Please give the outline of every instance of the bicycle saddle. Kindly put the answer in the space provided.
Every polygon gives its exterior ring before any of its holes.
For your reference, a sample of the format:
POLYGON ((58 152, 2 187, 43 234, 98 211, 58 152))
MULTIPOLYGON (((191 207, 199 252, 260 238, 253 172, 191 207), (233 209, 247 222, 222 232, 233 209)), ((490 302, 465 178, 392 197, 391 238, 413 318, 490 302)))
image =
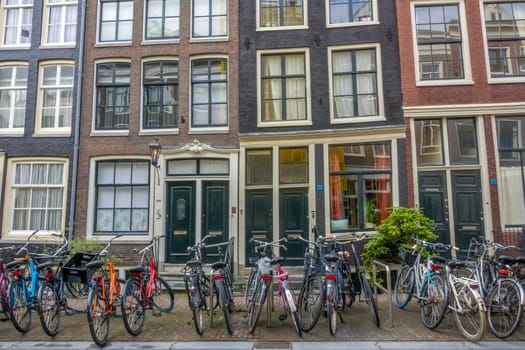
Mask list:
POLYGON ((329 262, 337 262, 335 261, 339 260, 339 256, 336 254, 332 252, 332 253, 327 254, 325 255, 325 259, 329 262))
POLYGON ((447 261, 447 259, 443 257, 439 256, 429 256, 429 259, 433 262, 445 264, 447 261))
POLYGON ((198 260, 191 260, 186 262, 186 265, 190 267, 197 267, 202 266, 202 261, 198 260))
POLYGON ((507 265, 511 265, 515 263, 517 259, 509 256, 503 255, 498 257, 498 261, 503 264, 507 265))
POLYGON ((447 263, 448 266, 453 269, 455 268, 462 267, 475 268, 476 266, 476 264, 471 262, 460 260, 449 260, 447 263))
POLYGON ((271 263, 272 265, 279 264, 280 264, 286 260, 282 257, 274 257, 273 259, 272 257, 271 263))
POLYGON ((94 260, 94 261, 87 263, 86 266, 87 269, 95 269, 100 267, 104 265, 104 263, 100 260, 94 260))
POLYGON ((144 266, 141 265, 137 265, 132 267, 127 270, 130 273, 142 273, 144 270, 144 266))
POLYGON ((222 261, 220 261, 213 263, 211 266, 212 270, 221 269, 227 266, 227 263, 222 261))

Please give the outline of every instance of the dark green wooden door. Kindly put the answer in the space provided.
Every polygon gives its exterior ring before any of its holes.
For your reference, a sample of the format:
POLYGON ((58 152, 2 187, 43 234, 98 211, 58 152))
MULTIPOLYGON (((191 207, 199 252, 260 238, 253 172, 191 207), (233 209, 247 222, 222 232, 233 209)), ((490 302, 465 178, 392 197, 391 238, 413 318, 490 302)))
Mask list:
POLYGON ((246 235, 245 239, 246 243, 246 259, 245 264, 250 265, 249 259, 253 254, 253 245, 248 242, 252 237, 255 239, 265 241, 271 241, 273 237, 273 227, 272 222, 273 218, 272 205, 272 189, 267 190, 248 190, 246 193, 246 219, 245 223, 246 227, 246 235))
POLYGON ((421 172, 419 175, 419 190, 420 206, 423 210, 424 215, 435 221, 435 232, 438 236, 437 241, 447 244, 450 244, 449 211, 445 176, 445 172, 442 171, 438 172, 421 172))
POLYGON ((188 260, 187 248, 195 243, 195 229, 194 225, 195 219, 195 182, 176 182, 167 184, 167 190, 168 206, 166 210, 167 216, 167 262, 172 263, 182 263, 188 260))
POLYGON ((287 251, 281 250, 279 255, 286 257, 286 265, 294 266, 303 265, 304 259, 305 243, 294 239, 298 237, 308 238, 308 220, 307 193, 306 189, 288 189, 280 191, 280 238, 284 237, 288 238, 287 251))
POLYGON ((471 171, 451 171, 452 181, 454 210, 455 244, 463 251, 467 251, 471 238, 483 239, 484 235, 480 175, 478 170, 471 171))
MULTIPOLYGON (((205 242, 208 244, 220 243, 228 241, 228 219, 229 215, 228 206, 229 201, 228 196, 228 181, 203 181, 202 188, 202 204, 201 225, 202 237, 208 235, 212 236, 205 242)), ((211 262, 220 260, 217 249, 210 248, 206 253, 206 257, 205 261, 211 262)))

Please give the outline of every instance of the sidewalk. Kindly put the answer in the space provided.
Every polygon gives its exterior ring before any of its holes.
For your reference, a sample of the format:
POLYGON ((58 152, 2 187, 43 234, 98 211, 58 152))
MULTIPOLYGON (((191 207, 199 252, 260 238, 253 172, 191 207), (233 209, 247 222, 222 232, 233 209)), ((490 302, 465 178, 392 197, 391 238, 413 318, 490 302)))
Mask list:
MULTIPOLYGON (((462 336, 455 326, 451 315, 447 315, 442 324, 434 330, 427 330, 420 321, 419 310, 414 302, 410 302, 405 310, 393 309, 393 326, 388 325, 388 305, 386 296, 380 295, 378 302, 382 325, 377 329, 372 323, 366 303, 356 303, 342 312, 345 323, 339 323, 336 336, 330 336, 326 319, 321 318, 314 329, 300 337, 296 334, 289 318, 279 322, 279 316, 282 312, 279 300, 275 298, 275 308, 271 318, 271 326, 267 326, 266 313, 264 309, 254 334, 248 334, 247 324, 241 298, 236 299, 237 311, 233 316, 234 334, 230 336, 226 331, 220 309, 216 310, 213 327, 208 327, 200 337, 196 334, 186 297, 178 292, 175 297, 175 308, 171 313, 156 317, 148 310, 142 333, 135 337, 128 335, 120 318, 111 318, 109 341, 115 345, 121 342, 133 342, 135 348, 139 343, 146 346, 155 344, 160 347, 162 343, 170 348, 174 344, 199 342, 218 342, 214 348, 219 348, 220 342, 235 343, 239 346, 245 343, 247 348, 285 348, 319 350, 325 342, 361 342, 368 350, 370 344, 408 342, 415 344, 450 342, 470 345, 464 349, 475 349, 462 336)), ((52 342, 83 342, 96 348, 92 342, 85 314, 70 316, 61 315, 61 329, 58 335, 53 338, 48 337, 41 328, 37 313, 33 311, 32 327, 25 335, 16 331, 10 321, 0 323, 0 349, 20 349, 15 346, 23 342, 47 343, 52 342)), ((516 342, 523 348, 525 337, 525 324, 522 324, 518 332, 504 341, 509 347, 516 342)), ((488 328, 482 342, 491 342, 496 341, 501 345, 500 339, 493 337, 488 328)), ((418 349, 444 349, 449 347, 418 347, 418 349)), ((237 350, 228 345, 226 349, 237 350)), ((77 343, 78 347, 82 348, 81 343, 77 343)), ((143 347, 145 349, 158 347, 143 347)))

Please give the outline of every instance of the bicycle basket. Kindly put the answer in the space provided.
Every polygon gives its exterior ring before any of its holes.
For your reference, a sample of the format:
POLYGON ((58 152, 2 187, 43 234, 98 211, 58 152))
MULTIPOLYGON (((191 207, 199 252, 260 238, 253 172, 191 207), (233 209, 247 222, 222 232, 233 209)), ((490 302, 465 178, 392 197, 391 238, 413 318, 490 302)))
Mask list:
POLYGON ((417 255, 413 254, 409 251, 404 248, 405 247, 400 247, 399 256, 401 259, 402 263, 410 266, 414 264, 416 259, 417 255))
POLYGON ((96 258, 98 254, 94 253, 81 253, 76 253, 64 264, 63 269, 63 281, 71 283, 87 283, 91 278, 90 274, 93 272, 88 270, 86 267, 87 264, 92 261, 96 258))

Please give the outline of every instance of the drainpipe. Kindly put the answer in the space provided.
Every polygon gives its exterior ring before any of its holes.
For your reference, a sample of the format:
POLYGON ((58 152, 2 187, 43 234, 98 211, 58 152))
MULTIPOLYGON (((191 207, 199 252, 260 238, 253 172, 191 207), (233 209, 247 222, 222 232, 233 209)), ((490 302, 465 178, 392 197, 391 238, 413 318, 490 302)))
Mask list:
POLYGON ((80 127, 81 104, 82 90, 82 81, 84 54, 85 22, 86 14, 87 0, 81 0, 80 32, 78 45, 80 45, 78 54, 77 71, 77 83, 76 100, 74 140, 73 156, 71 189, 70 202, 70 210, 68 228, 68 240, 69 244, 68 248, 70 248, 73 235, 73 231, 75 219, 76 195, 78 168, 78 155, 79 149, 80 127))

